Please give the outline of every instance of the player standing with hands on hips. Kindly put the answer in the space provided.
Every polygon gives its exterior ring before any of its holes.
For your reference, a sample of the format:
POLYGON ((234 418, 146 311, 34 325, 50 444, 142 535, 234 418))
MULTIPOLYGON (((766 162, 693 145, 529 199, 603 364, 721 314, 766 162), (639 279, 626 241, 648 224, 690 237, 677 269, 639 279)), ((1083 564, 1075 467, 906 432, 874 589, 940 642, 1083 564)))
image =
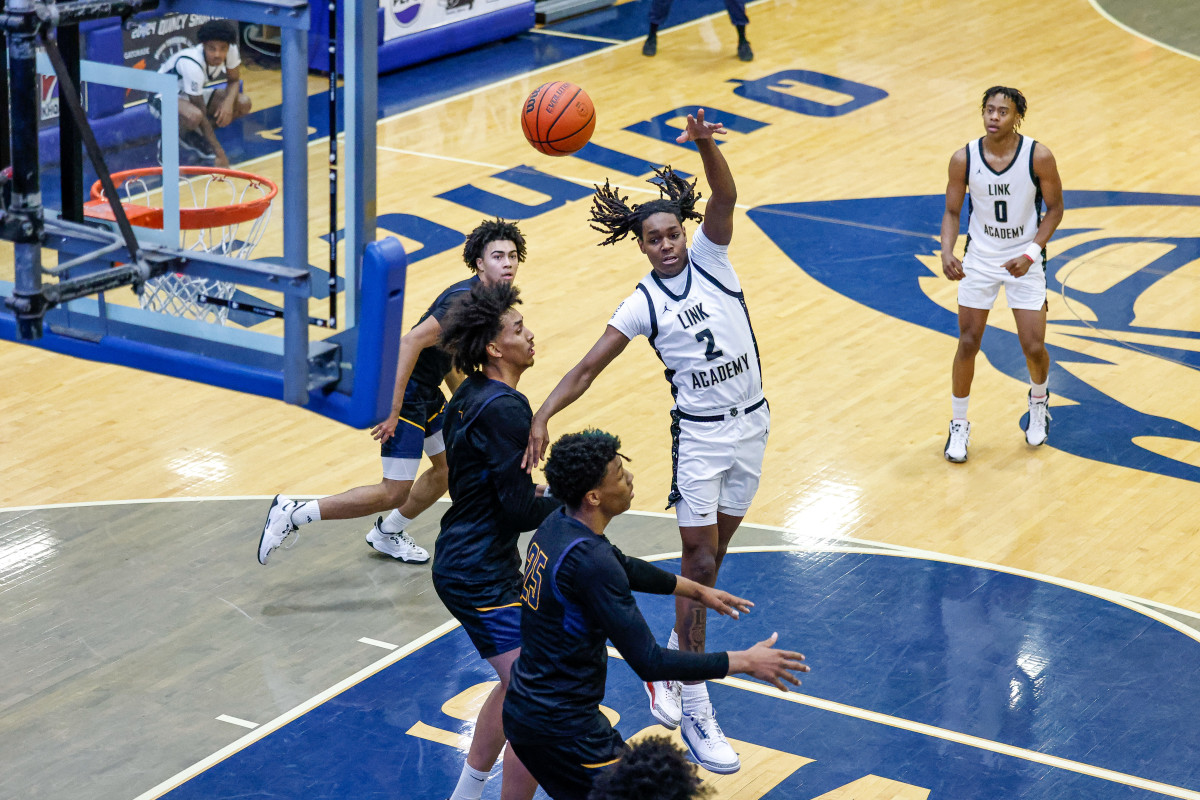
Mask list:
MULTIPOLYGON (((677 142, 695 141, 711 192, 704 216, 694 210, 700 194, 668 167, 657 171, 661 198, 631 207, 607 184, 596 192, 592 215, 593 228, 609 235, 601 244, 612 244, 631 234, 653 268, 614 314, 602 336, 582 360, 566 374, 533 417, 524 466, 531 470, 544 455, 549 440, 547 420, 577 399, 636 335, 645 335, 663 364, 676 403, 671 416, 673 479, 667 507, 675 507, 682 541, 682 577, 712 588, 725 553, 757 490, 770 424, 769 409, 763 394, 759 354, 739 280, 728 258, 736 196, 734 176, 712 137, 726 131, 720 123, 706 122, 703 109, 687 118, 687 127, 677 142), (703 220, 689 248, 684 219, 703 220)), ((647 683, 652 715, 667 728, 681 727, 683 738, 696 760, 709 771, 729 774, 740 769, 740 761, 718 725, 704 681, 647 683)), ((694 652, 705 652, 706 606, 690 597, 676 597, 676 623, 667 647, 694 652)))
POLYGON ((982 106, 986 135, 957 151, 951 158, 941 234, 942 267, 947 279, 960 282, 958 292, 959 340, 952 373, 952 417, 944 453, 947 460, 956 463, 966 462, 970 428, 967 413, 975 362, 990 311, 1003 284, 1007 302, 1014 315, 1019 340, 1028 365, 1030 386, 1025 434, 1028 445, 1039 446, 1046 441, 1049 429, 1048 386, 1050 360, 1044 344, 1047 316, 1045 246, 1063 218, 1062 186, 1054 157, 1046 146, 1018 133, 1028 105, 1020 90, 996 85, 985 91, 982 106), (960 226, 960 209, 969 190, 968 229, 964 257, 961 263, 953 252, 960 226))

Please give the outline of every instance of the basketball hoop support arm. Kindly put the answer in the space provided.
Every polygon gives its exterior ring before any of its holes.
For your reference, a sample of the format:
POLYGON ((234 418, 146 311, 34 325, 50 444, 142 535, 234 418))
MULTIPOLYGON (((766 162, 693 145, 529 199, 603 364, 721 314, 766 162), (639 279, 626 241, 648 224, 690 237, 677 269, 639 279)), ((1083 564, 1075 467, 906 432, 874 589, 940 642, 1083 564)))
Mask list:
POLYGON ((80 128, 97 171, 104 179, 108 176, 89 125, 81 109, 52 35, 55 26, 158 7, 158 0, 124 0, 120 2, 101 2, 94 0, 45 5, 25 0, 9 0, 5 14, 0 14, 0 27, 6 32, 10 68, 13 151, 24 158, 14 158, 12 208, 4 214, 3 236, 14 241, 15 289, 9 304, 17 316, 21 338, 40 339, 45 310, 62 301, 108 288, 138 283, 169 268, 166 263, 147 264, 139 256, 136 239, 121 209, 117 219, 134 264, 118 269, 98 280, 94 276, 49 287, 42 286, 41 249, 44 231, 44 209, 42 203, 38 149, 39 116, 37 105, 36 49, 39 39, 50 56, 64 91, 62 96, 80 128))
MULTIPOLYGON (((44 310, 58 303, 146 279, 147 273, 162 274, 182 256, 141 246, 124 258, 135 263, 99 274, 99 265, 110 259, 121 261, 124 237, 114 237, 92 251, 98 270, 44 286, 40 252, 47 240, 64 238, 92 248, 98 241, 79 230, 70 232, 66 221, 46 222, 42 202, 37 153, 38 107, 36 53, 38 35, 57 26, 111 16, 127 16, 146 10, 201 13, 278 26, 282 31, 284 130, 284 258, 289 266, 273 269, 264 264, 250 269, 215 256, 186 255, 189 270, 226 276, 247 284, 284 292, 284 338, 283 401, 303 405, 308 403, 309 381, 307 297, 312 296, 308 273, 307 178, 307 33, 310 15, 307 0, 73 0, 60 3, 39 3, 32 0, 9 0, 0 14, 0 31, 7 39, 9 61, 11 125, 14 149, 24 157, 14 160, 11 207, 5 211, 0 237, 14 242, 15 283, 6 304, 16 312, 18 338, 29 340, 41 337, 44 310)), ((88 271, 86 261, 75 260, 70 269, 88 271)))

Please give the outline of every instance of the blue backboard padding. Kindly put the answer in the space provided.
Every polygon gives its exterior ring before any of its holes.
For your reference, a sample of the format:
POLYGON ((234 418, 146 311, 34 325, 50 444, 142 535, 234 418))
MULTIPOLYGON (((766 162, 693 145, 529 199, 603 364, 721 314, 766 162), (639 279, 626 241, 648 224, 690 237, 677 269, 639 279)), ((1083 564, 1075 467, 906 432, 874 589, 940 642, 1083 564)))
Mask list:
MULTIPOLYGON (((391 237, 368 244, 364 255, 359 323, 354 332, 357 336, 351 393, 314 389, 309 395, 307 409, 356 428, 367 427, 385 418, 390 411, 402 322, 406 263, 403 247, 397 238, 391 237)), ((278 399, 283 397, 282 359, 278 355, 207 342, 201 346, 218 352, 229 347, 229 359, 163 345, 171 341, 188 348, 187 337, 108 321, 107 333, 97 341, 57 334, 48 321, 40 340, 24 343, 69 356, 145 370, 251 394, 278 399), (158 338, 158 344, 113 334, 125 331, 138 336, 158 338)), ((0 312, 0 339, 18 341, 15 319, 6 309, 0 312)))
MULTIPOLYGON (((929 797, 981 800, 1150 800, 1164 795, 1022 756, 956 741, 952 732, 1195 791, 1200 790, 1200 703, 1194 690, 1200 668, 1200 642, 1156 619, 1113 601, 1051 582, 968 565, 893 554, 796 551, 732 553, 724 560, 718 585, 758 604, 739 621, 708 615, 708 649, 743 649, 777 631, 780 646, 804 651, 812 668, 800 690, 810 697, 947 730, 943 736, 788 701, 771 689, 764 695, 710 682, 709 689, 725 733, 736 739, 811 759, 769 792, 772 800, 809 800, 870 774, 932 790, 929 797)), ((447 699, 495 674, 477 655, 461 628, 455 628, 167 793, 166 798, 299 797, 404 797, 410 800, 443 800, 453 788, 464 758, 460 750, 409 734, 418 722, 453 733, 466 727, 440 710, 447 699)), ((642 686, 627 664, 611 659, 604 703, 621 716, 617 727, 626 738, 653 725, 642 686)), ((674 619, 673 597, 637 596, 652 631, 663 641, 674 619)), ((486 786, 484 800, 499 797, 498 779, 486 786)))
POLYGON ((360 301, 352 393, 348 395, 337 392, 311 391, 308 408, 316 413, 335 419, 356 428, 364 428, 383 420, 390 413, 402 325, 406 268, 407 262, 403 247, 396 237, 389 237, 368 244, 365 248, 361 272, 360 301))

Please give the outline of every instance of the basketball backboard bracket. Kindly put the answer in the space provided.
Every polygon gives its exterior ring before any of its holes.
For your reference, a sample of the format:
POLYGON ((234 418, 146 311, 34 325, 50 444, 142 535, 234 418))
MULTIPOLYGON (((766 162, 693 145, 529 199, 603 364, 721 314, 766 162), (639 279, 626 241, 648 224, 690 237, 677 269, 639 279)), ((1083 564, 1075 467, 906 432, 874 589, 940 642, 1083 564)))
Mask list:
MULTIPOLYGON (((376 103, 375 16, 373 10, 346 4, 346 235, 345 331, 326 341, 310 341, 308 305, 312 292, 308 261, 308 35, 310 10, 306 0, 116 0, 104 3, 80 0, 47 5, 31 0, 9 0, 0 20, 10 53, 10 104, 11 116, 37 119, 37 71, 59 73, 36 49, 36 31, 63 19, 78 20, 149 11, 215 17, 278 28, 281 42, 282 180, 276 175, 281 206, 283 259, 237 260, 217 253, 184 249, 177 232, 178 202, 172 179, 183 172, 169 147, 162 147, 162 231, 136 227, 137 244, 131 247, 113 227, 99 229, 43 213, 37 168, 13 177, 14 201, 5 212, 5 222, 14 245, 13 284, 0 277, 0 296, 43 298, 44 337, 36 342, 22 336, 16 316, 0 307, 0 337, 79 357, 133 367, 287 401, 355 427, 367 427, 388 414, 403 309, 406 257, 398 240, 374 241, 374 134, 376 103), (166 271, 282 294, 282 335, 277 326, 260 329, 183 318, 132 305, 111 287, 139 283, 149 271, 166 271), (42 248, 58 251, 58 266, 48 269, 41 264, 42 248), (134 249, 145 254, 140 266, 134 249)), ((161 99, 161 140, 178 141, 176 92, 169 76, 120 64, 79 59, 81 82, 122 87, 161 99)), ((38 165, 36 123, 23 143, 22 165, 38 165)))

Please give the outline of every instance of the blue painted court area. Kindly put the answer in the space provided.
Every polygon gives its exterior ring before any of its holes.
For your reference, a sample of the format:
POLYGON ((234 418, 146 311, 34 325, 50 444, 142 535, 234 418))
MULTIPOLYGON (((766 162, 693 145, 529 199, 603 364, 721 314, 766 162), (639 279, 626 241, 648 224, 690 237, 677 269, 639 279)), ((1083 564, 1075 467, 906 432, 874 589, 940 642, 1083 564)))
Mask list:
MULTIPOLYGON (((1152 333, 1178 346, 1137 347, 1187 381, 1200 366, 1193 343, 1200 331, 1176 328, 1134 310, 1143 294, 1168 287, 1185 297, 1190 288, 1186 267, 1200 255, 1200 238, 1175 236, 1160 227, 1158 209, 1192 209, 1200 207, 1200 196, 1129 192, 1068 190, 1063 195, 1069 208, 1111 214, 1111 228, 1059 229, 1046 274, 1049 298, 1048 341, 1054 395, 1072 402, 1054 407, 1054 437, 1047 446, 1085 458, 1192 481, 1200 481, 1200 466, 1148 447, 1152 439, 1200 442, 1200 432, 1184 420, 1146 414, 1105 386, 1090 384, 1087 371, 1072 369, 1073 365, 1112 364, 1135 355, 1132 348, 1110 350, 1106 360, 1074 348, 1075 340, 1116 344, 1128 335, 1152 333), (1093 256, 1102 249, 1149 242, 1165 248, 1163 254, 1128 278, 1099 291, 1079 289, 1069 283, 1094 269, 1093 256), (1133 234, 1120 215, 1138 215, 1133 234)), ((750 210, 749 217, 801 269, 836 292, 873 310, 958 339, 957 313, 928 296, 920 280, 934 275, 918 257, 937 258, 943 196, 930 195, 763 205, 750 210)), ((1028 368, 1015 334, 990 325, 981 346, 990 364, 1022 383, 1028 368)))
MULTIPOLYGON (((722 568, 721 585, 761 603, 743 620, 709 620, 710 649, 741 649, 777 630, 782 645, 804 651, 812 668, 799 695, 751 691, 732 684, 709 684, 726 735, 754 746, 808 758, 762 796, 783 800, 815 798, 870 775, 929 790, 931 798, 1009 798, 1119 800, 1168 796, 1193 798, 1200 790, 1200 703, 1194 689, 1200 680, 1200 642, 1172 626, 1116 602, 1036 579, 955 563, 876 553, 786 551, 730 553, 722 568)), ((452 738, 470 725, 443 712, 443 704, 470 687, 495 678, 459 628, 455 628, 171 791, 167 798, 289 797, 403 797, 424 800, 448 796, 464 758, 452 738)), ((605 704, 620 715, 618 727, 627 738, 653 725, 642 688, 627 664, 612 658, 605 704)), ((670 598, 643 597, 643 609, 654 631, 665 639, 673 616, 670 598)), ((499 797, 499 780, 492 780, 484 797, 499 797)))

